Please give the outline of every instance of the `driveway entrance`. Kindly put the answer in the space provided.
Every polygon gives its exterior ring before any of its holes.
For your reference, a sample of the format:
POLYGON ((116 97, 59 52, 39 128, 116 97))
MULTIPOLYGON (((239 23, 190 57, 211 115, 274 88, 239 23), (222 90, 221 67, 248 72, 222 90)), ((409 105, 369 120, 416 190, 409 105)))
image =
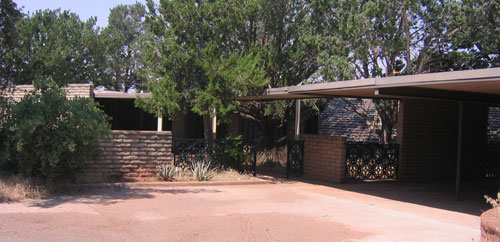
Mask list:
POLYGON ((452 188, 451 195, 419 186, 388 184, 350 184, 329 186, 298 182, 280 184, 161 188, 140 188, 117 190, 99 190, 76 196, 63 196, 52 199, 0 205, 0 241, 7 241, 283 241, 470 241, 479 239, 479 217, 481 206, 475 201, 455 201, 452 188))

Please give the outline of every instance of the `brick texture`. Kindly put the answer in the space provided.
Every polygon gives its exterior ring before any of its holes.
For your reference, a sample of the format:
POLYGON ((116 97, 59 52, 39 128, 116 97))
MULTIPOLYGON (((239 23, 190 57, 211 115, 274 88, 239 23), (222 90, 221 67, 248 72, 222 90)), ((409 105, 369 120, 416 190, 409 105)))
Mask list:
POLYGON ((163 163, 173 163, 171 150, 172 140, 172 136, 170 131, 156 132, 158 131, 131 131, 113 130, 111 136, 111 140, 101 141, 100 146, 104 151, 96 160, 92 160, 85 162, 80 180, 84 182, 125 180, 129 180, 150 179, 156 176, 156 165, 163 163))
POLYGON ((341 183, 344 182, 346 165, 346 143, 347 139, 345 137, 333 136, 309 135, 307 134, 303 136, 305 141, 304 152, 304 176, 311 178, 331 182, 341 183))
MULTIPOLYGON (((452 102, 435 101, 423 100, 405 99, 400 102, 398 140, 400 147, 400 155, 398 180, 407 181, 421 181, 450 180, 455 179, 456 173, 458 126, 458 102, 452 102)), ((464 103, 463 119, 462 173, 465 178, 479 177, 484 161, 487 138, 488 105, 464 103)))
MULTIPOLYGON (((81 97, 88 98, 93 98, 94 96, 93 88, 91 84, 69 84, 64 88, 67 92, 67 98, 81 97)), ((18 85, 14 87, 3 91, 2 96, 11 97, 17 102, 21 100, 26 94, 34 89, 33 85, 18 85)))

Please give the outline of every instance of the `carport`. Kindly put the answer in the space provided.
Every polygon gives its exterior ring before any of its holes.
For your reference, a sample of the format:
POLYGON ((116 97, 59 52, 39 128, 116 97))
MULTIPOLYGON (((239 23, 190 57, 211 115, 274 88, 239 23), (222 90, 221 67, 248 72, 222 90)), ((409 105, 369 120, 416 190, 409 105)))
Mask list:
MULTIPOLYGON (((300 103, 300 99, 319 98, 346 97, 381 99, 395 99, 400 100, 398 122, 399 161, 397 172, 397 179, 403 181, 427 181, 450 180, 455 179, 457 200, 460 196, 460 183, 464 180, 479 180, 485 178, 486 161, 488 148, 487 131, 489 107, 500 105, 500 68, 448 72, 366 79, 336 82, 332 82, 267 89, 261 96, 250 96, 239 98, 243 101, 262 100, 295 99, 300 103)), ((298 105, 295 123, 296 133, 298 135, 300 119, 300 105, 298 105)))

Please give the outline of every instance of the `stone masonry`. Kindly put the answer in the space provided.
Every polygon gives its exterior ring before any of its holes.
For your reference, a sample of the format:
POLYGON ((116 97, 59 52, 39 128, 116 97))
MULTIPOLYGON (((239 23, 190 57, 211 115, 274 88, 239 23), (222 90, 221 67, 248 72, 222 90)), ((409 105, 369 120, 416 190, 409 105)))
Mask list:
POLYGON ((304 175, 309 178, 332 182, 341 183, 345 181, 346 158, 346 143, 347 139, 345 137, 335 136, 326 136, 305 134, 304 137, 305 142, 304 147, 304 175))
POLYGON ((102 182, 100 181, 110 182, 120 180, 149 180, 156 176, 156 165, 163 163, 173 163, 171 152, 172 136, 170 131, 159 132, 155 131, 130 131, 114 130, 111 134, 111 139, 99 143, 104 152, 95 160, 86 161, 82 170, 82 174, 79 179, 84 182, 102 182))

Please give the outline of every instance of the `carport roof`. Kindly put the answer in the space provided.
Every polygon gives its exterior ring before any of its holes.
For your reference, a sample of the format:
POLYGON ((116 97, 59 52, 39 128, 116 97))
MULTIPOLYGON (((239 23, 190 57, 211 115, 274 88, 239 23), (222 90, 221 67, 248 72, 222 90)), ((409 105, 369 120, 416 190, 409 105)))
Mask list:
POLYGON ((286 99, 296 99, 330 97, 350 97, 391 99, 412 98, 432 99, 476 102, 500 104, 500 68, 485 69, 447 72, 400 76, 386 77, 334 82, 330 82, 287 87, 266 89, 262 95, 258 96, 249 96, 238 98, 242 101, 286 99))

